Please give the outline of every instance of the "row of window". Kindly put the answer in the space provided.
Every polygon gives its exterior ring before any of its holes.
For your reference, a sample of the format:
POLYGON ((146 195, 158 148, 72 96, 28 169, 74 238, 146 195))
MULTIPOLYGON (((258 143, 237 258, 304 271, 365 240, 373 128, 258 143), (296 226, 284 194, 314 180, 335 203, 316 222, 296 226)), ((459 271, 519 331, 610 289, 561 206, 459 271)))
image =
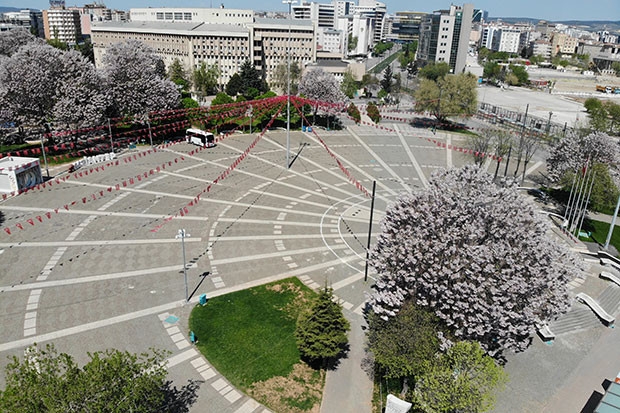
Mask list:
POLYGON ((157 12, 156 15, 156 19, 159 20, 192 20, 192 13, 190 13, 184 12, 186 13, 178 12, 157 12))

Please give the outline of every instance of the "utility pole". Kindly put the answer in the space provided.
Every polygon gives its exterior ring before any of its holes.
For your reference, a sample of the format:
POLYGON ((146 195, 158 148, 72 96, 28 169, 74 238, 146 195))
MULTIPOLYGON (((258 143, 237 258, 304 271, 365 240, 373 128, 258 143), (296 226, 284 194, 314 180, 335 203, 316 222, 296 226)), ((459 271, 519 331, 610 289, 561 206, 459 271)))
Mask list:
POLYGON ((175 237, 177 239, 181 239, 182 244, 183 262, 184 281, 185 287, 185 296, 186 302, 189 302, 188 285, 187 275, 186 258, 184 242, 185 238, 189 238, 190 236, 191 235, 186 233, 185 229, 180 229, 179 228, 178 233, 175 237))

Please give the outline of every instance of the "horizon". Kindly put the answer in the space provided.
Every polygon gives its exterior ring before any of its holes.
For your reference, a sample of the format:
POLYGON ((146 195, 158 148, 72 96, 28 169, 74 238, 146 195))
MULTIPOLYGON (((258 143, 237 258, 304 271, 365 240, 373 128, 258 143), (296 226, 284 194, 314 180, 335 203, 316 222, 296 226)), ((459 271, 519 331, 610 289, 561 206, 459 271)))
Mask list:
MULTIPOLYGON (((523 0, 517 4, 510 3, 498 4, 494 0, 460 1, 455 4, 472 3, 475 9, 481 9, 489 13, 489 19, 499 19, 503 18, 545 20, 554 22, 561 21, 587 21, 620 22, 620 2, 616 0, 600 0, 586 7, 581 0, 547 0, 543 3, 533 0, 523 0)), ((183 5, 172 6, 163 0, 135 0, 131 1, 109 0, 96 2, 102 4, 111 9, 124 10, 128 11, 132 8, 164 7, 171 8, 217 8, 220 3, 229 9, 250 9, 256 11, 286 12, 288 6, 280 1, 274 1, 271 9, 255 9, 252 0, 236 0, 225 2, 217 0, 206 5, 202 1, 194 0, 186 0, 183 5)), ((450 3, 446 0, 427 2, 418 4, 404 0, 384 0, 389 15, 401 11, 410 11, 431 12, 449 7, 450 3)), ((0 7, 12 7, 18 9, 26 8, 44 10, 49 8, 49 3, 44 0, 30 0, 27 6, 23 0, 6 0, 0 7)), ((66 1, 67 7, 76 6, 80 7, 89 2, 85 1, 83 3, 66 1)), ((331 1, 318 1, 323 4, 331 1)))

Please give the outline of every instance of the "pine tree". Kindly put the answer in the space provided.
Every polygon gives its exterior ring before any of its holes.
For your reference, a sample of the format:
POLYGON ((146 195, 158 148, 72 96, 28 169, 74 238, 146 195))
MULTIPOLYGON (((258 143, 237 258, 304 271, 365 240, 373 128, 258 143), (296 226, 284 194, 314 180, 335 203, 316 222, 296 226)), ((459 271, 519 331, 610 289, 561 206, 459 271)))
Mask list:
POLYGON ((338 356, 341 352, 348 341, 347 334, 350 328, 350 324, 343 314, 341 305, 334 301, 333 293, 333 289, 325 286, 321 291, 310 309, 300 315, 298 319, 295 333, 297 344, 302 356, 314 362, 331 358, 338 356))

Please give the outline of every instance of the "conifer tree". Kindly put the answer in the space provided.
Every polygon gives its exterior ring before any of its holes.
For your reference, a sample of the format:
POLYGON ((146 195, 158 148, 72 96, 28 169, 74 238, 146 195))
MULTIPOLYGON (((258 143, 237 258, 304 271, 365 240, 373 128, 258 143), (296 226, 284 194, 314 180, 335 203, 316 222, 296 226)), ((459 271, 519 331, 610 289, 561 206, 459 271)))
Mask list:
POLYGON ((295 333, 297 344, 302 356, 313 362, 335 357, 341 352, 348 341, 347 334, 350 328, 350 324, 343 314, 341 305, 334 301, 333 289, 325 286, 320 292, 314 303, 309 310, 301 314, 298 319, 295 333))

